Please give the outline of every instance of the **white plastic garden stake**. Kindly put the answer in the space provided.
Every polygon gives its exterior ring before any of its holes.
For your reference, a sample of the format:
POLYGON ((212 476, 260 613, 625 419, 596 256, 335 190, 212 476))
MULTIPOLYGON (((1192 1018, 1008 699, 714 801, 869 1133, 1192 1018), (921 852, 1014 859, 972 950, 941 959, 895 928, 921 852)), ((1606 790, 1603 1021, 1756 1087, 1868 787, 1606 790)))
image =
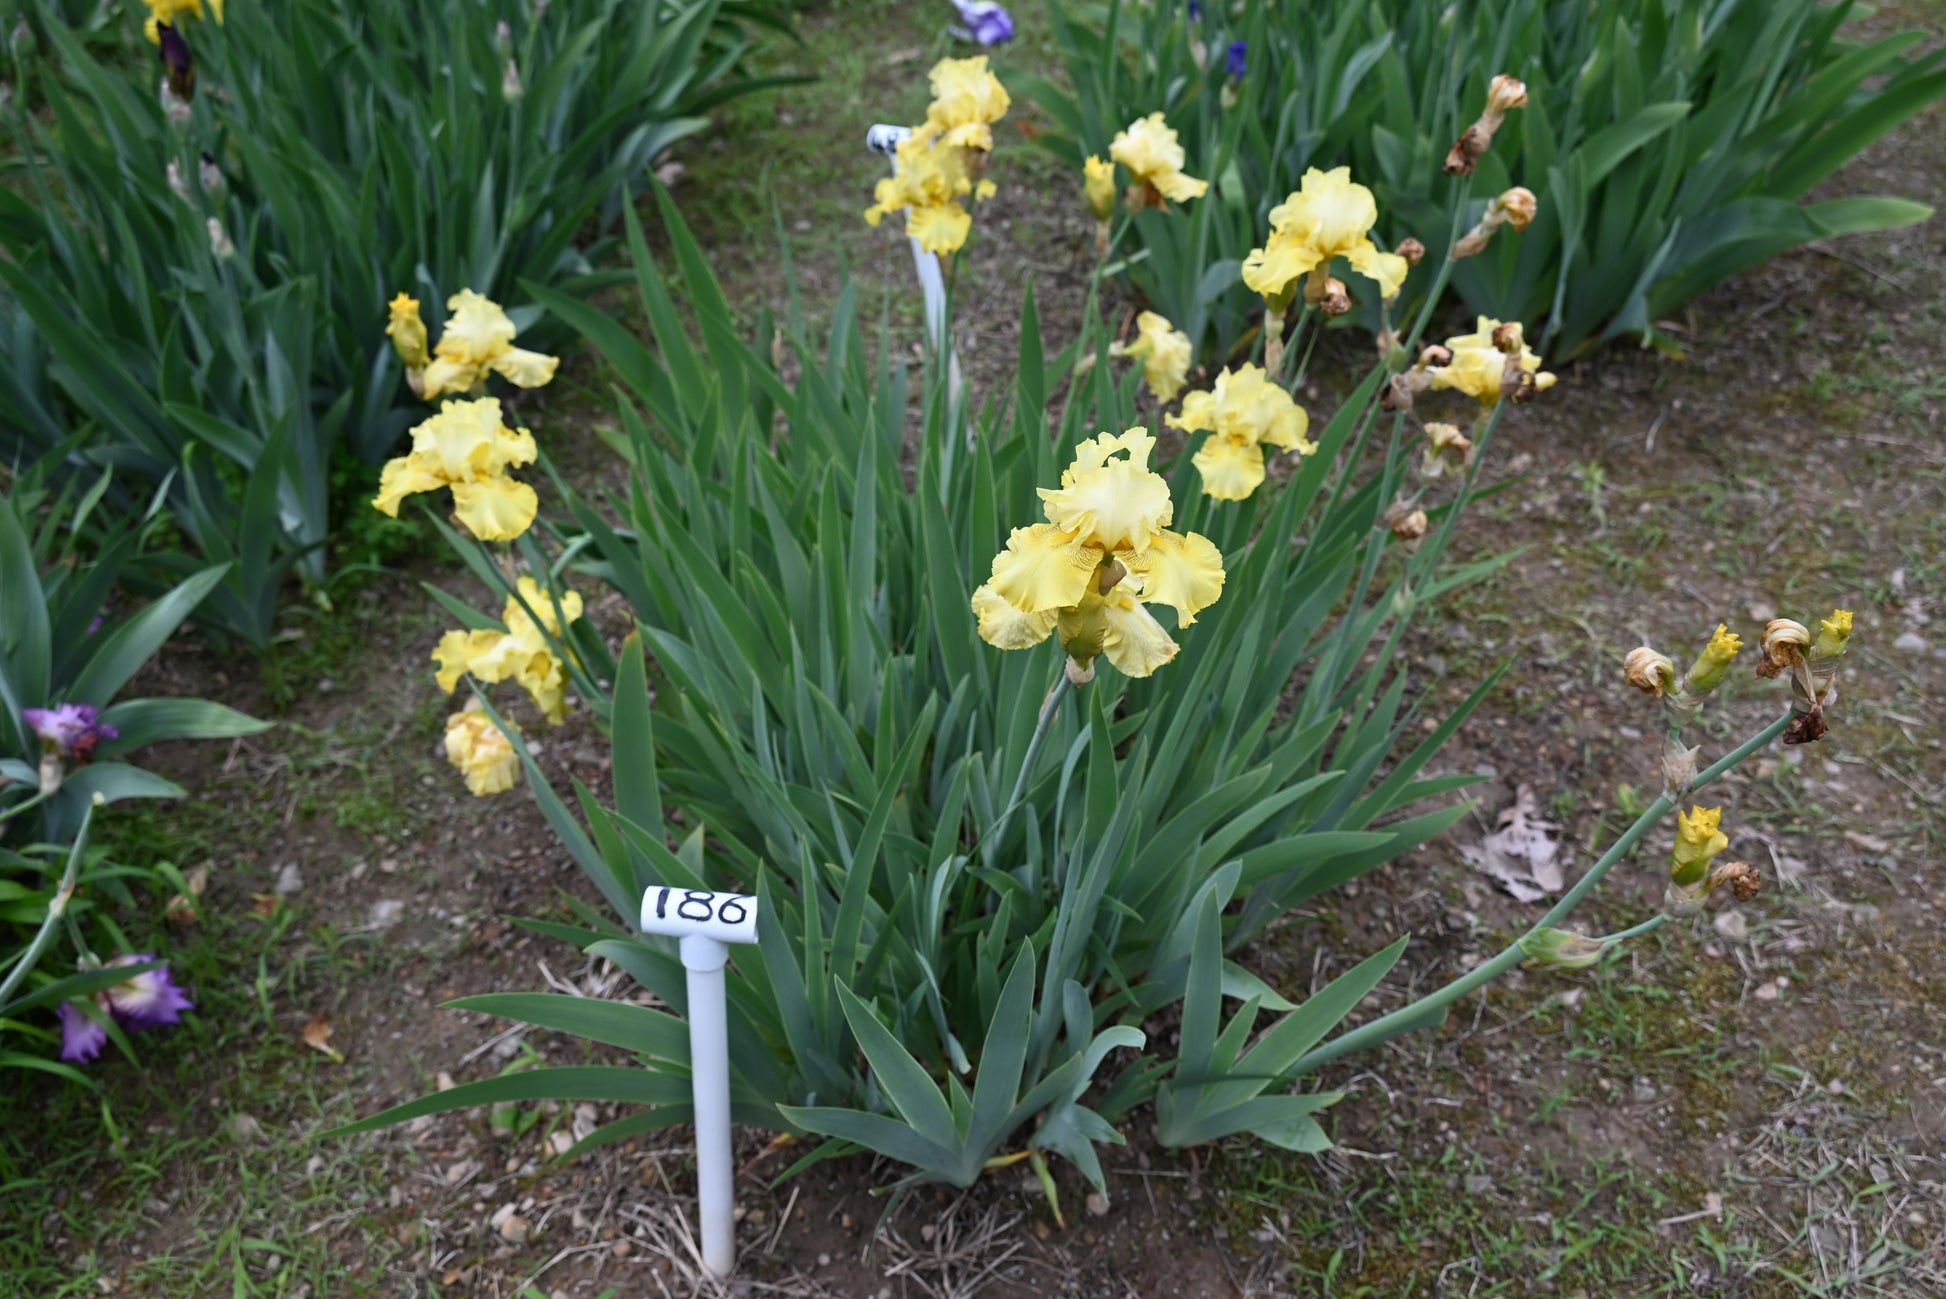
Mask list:
MULTIPOLYGON (((927 331, 936 353, 948 349, 947 336, 948 319, 944 279, 938 257, 924 249, 915 237, 909 241, 923 297, 927 331)), ((867 132, 867 147, 887 158, 897 174, 897 147, 911 135, 910 127, 876 123, 867 132)), ((948 357, 949 371, 949 399, 955 416, 961 407, 963 378, 956 350, 950 348, 948 357)))
POLYGON ((730 943, 753 944, 757 941, 757 899, 745 895, 655 887, 644 893, 640 926, 642 933, 677 937, 686 974, 697 1163, 700 1240, 704 1266, 717 1279, 729 1276, 735 1259, 733 1163, 725 976, 730 943))

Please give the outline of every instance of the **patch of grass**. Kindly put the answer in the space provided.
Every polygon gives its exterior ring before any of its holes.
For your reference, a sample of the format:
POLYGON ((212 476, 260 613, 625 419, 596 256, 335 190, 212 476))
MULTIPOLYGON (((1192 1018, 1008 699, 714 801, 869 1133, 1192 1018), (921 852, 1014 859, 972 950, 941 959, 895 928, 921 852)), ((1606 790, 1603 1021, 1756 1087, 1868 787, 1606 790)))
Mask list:
POLYGON ((346 1072, 297 1040, 313 997, 383 975, 391 963, 385 947, 369 940, 340 940, 327 924, 305 929, 301 912, 285 910, 266 918, 211 913, 185 938, 156 933, 148 941, 197 1001, 197 1010, 177 1028, 135 1036, 138 1064, 106 1055, 91 1068, 103 1086, 99 1095, 51 1081, 10 1088, 0 1098, 0 1194, 7 1206, 8 1230, 0 1233, 0 1295, 39 1299, 102 1294, 285 1296, 301 1293, 352 1297, 394 1292, 384 1268, 401 1252, 388 1223, 388 1187, 399 1176, 359 1143, 312 1144, 310 1134, 350 1116, 346 1072))

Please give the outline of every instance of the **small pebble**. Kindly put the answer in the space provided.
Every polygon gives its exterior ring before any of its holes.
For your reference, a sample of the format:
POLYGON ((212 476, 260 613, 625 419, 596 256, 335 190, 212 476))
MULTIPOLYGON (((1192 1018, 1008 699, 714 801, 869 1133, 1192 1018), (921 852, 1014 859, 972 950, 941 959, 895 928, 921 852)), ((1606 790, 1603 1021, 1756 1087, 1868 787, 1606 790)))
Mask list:
POLYGON ((1924 653, 1928 647, 1927 642, 1923 637, 1914 632, 1906 632, 1895 638, 1892 644, 1893 649, 1903 652, 1914 653, 1924 653))

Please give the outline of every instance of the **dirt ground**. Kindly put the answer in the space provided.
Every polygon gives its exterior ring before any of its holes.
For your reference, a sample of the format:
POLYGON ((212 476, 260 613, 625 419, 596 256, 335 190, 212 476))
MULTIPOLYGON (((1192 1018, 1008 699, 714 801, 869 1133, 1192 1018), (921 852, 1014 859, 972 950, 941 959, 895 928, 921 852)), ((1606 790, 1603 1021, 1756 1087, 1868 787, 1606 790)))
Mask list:
MULTIPOLYGON (((1760 899, 1633 942, 1621 961, 1593 972, 1520 971, 1462 1005, 1443 1028, 1337 1064, 1318 1081, 1349 1096, 1327 1114, 1338 1149, 1302 1158, 1239 1139, 1189 1153, 1159 1150, 1141 1134, 1110 1158, 1110 1201, 1059 1172, 1061 1223, 1032 1178, 999 1173, 962 1195, 922 1190, 879 1225, 894 1169, 852 1158, 770 1186, 790 1157, 740 1132, 742 1294, 873 1296, 1917 1296, 1946 1294, 1946 1031, 1939 853, 1946 827, 1946 443, 1946 224, 1793 253, 1700 299, 1668 326, 1689 348, 1684 360, 1619 347, 1563 369, 1559 386, 1507 424, 1485 474, 1508 489, 1473 509, 1456 560, 1519 549, 1509 567, 1426 616, 1405 654, 1416 692, 1453 702, 1502 661, 1514 667, 1437 765, 1484 778, 1470 822, 1318 906, 1244 959, 1282 992, 1306 992, 1403 932, 1415 941, 1364 1017, 1489 957, 1535 917, 1462 859, 1524 785, 1557 825, 1570 880, 1656 791, 1654 706, 1619 682, 1621 654, 1646 641, 1683 661, 1721 620, 1750 640, 1770 616, 1858 615, 1829 739, 1765 755, 1717 786, 1734 849, 1768 877, 1760 899)), ((527 798, 471 799, 436 752, 446 701, 423 664, 444 623, 417 582, 468 590, 453 567, 434 558, 370 584, 338 614, 301 621, 284 657, 299 688, 276 730, 217 753, 183 747, 160 760, 196 797, 142 814, 118 832, 125 847, 215 866, 203 922, 168 934, 203 1006, 189 1028, 143 1042, 146 1070, 104 1066, 107 1102, 35 1083, 0 1100, 0 1190, 9 1200, 0 1295, 704 1295, 684 1216, 693 1189, 683 1130, 554 1165, 550 1143, 611 1115, 604 1106, 451 1116, 337 1143, 314 1134, 390 1103, 535 1057, 566 1063, 588 1047, 439 1006, 458 995, 551 987, 612 994, 612 975, 513 923, 592 895, 527 798), (339 1060, 300 1041, 321 1014, 339 1060)), ((1010 148, 967 275, 962 342, 977 387, 1006 365, 1020 287, 1031 273, 1052 320, 1076 312, 1087 225, 1068 192, 1005 183, 1008 163, 1043 178, 1044 163, 1010 148)), ((864 158, 805 199, 803 221, 852 221, 825 246, 798 228, 806 300, 853 276, 882 289, 910 271, 896 237, 855 222, 875 164, 864 158)), ((1828 191, 1946 199, 1937 110, 1835 177, 1828 191)), ((752 305, 779 290, 761 255, 731 237, 739 209, 774 191, 712 188, 703 157, 676 197, 720 211, 710 237, 734 289, 752 305)), ((199 692, 276 712, 260 672, 179 639, 141 693, 199 692)), ((1656 910, 1668 826, 1578 916, 1594 931, 1624 928, 1656 910)), ((1781 693, 1740 669, 1701 730, 1707 760, 1778 713, 1781 693)), ((536 733, 546 771, 605 793, 606 746, 584 719, 536 733)), ((724 135, 732 151, 815 130, 787 91, 760 123, 738 112, 724 135)), ((927 37, 890 19, 851 76, 927 37)), ((813 45, 856 33, 829 13, 809 20, 813 45)), ((916 342, 917 312, 900 305, 894 327, 916 342)))

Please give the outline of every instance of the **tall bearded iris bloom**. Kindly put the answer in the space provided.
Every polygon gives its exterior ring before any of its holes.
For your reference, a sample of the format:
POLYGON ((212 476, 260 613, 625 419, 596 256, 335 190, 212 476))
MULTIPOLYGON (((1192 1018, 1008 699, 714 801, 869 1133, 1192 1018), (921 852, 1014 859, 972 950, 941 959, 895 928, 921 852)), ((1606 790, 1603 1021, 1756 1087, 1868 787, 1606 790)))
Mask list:
POLYGON ((1325 172, 1311 167, 1302 177, 1301 188, 1269 213, 1272 230, 1264 248, 1253 250, 1243 263, 1242 278, 1247 286, 1273 304, 1289 302, 1299 278, 1311 277, 1308 300, 1321 300, 1331 261, 1342 256, 1355 271, 1379 283, 1382 296, 1388 300, 1399 293, 1410 265, 1402 255, 1381 253, 1368 236, 1379 216, 1371 190, 1351 181, 1347 166, 1325 172))
POLYGON ((1246 500, 1267 477, 1261 445, 1308 454, 1316 453, 1316 446, 1305 439, 1309 417, 1284 389, 1269 381, 1262 368, 1247 364, 1220 373, 1211 392, 1193 392, 1184 398, 1180 414, 1167 417, 1167 423, 1186 432, 1208 431, 1211 435, 1192 459, 1203 480, 1205 493, 1219 500, 1246 500))
MULTIPOLYGON (((100 1015, 111 1019, 126 1031, 139 1031, 173 1025, 181 1021, 182 1013, 195 1007, 171 977, 166 963, 95 994, 94 1003, 100 1015)), ((109 1037, 103 1024, 74 1003, 64 1002, 57 1011, 62 1030, 61 1059, 71 1063, 83 1063, 96 1059, 109 1037)), ((156 959, 147 953, 119 956, 106 963, 108 967, 148 964, 156 959)))
MULTIPOLYGON (((431 400, 443 395, 463 395, 482 388, 490 371, 523 388, 538 388, 550 382, 559 366, 558 358, 512 346, 517 328, 501 306, 471 290, 463 290, 447 301, 449 315, 422 377, 424 399, 431 400)), ((394 300, 393 321, 400 321, 402 304, 394 300)), ((406 299, 416 320, 417 303, 406 299)))
POLYGON ((374 507, 394 519, 405 496, 451 487, 458 518, 479 540, 510 541, 525 532, 537 514, 538 498, 533 488, 508 476, 507 468, 532 463, 538 454, 531 432, 504 426, 499 399, 489 398, 450 403, 412 431, 412 451, 385 464, 374 507))
POLYGON ((1161 603, 1177 610, 1179 627, 1193 624, 1196 613, 1220 597, 1225 577, 1220 553, 1206 537, 1169 531, 1173 510, 1167 482, 1148 467, 1155 440, 1141 427, 1119 435, 1104 433, 1081 444, 1058 489, 1039 489, 1048 522, 1013 529, 1005 550, 994 558, 989 581, 976 590, 971 603, 983 638, 1001 649, 1035 646, 1057 631, 1071 659, 1085 670, 1100 653, 1126 675, 1144 677, 1173 658, 1179 647, 1145 607, 1161 603))
POLYGON ((1111 159, 1127 169, 1135 179, 1126 197, 1130 208, 1137 211, 1147 207, 1165 208, 1168 201, 1182 202, 1202 196, 1208 189, 1208 181, 1190 177, 1182 171, 1187 157, 1175 130, 1167 125, 1164 114, 1158 111, 1134 122, 1114 137, 1110 150, 1111 159))
POLYGON ((41 740, 44 749, 56 751, 63 757, 71 757, 82 763, 89 761, 101 739, 118 739, 119 732, 114 726, 101 723, 95 706, 87 704, 64 704, 52 709, 23 709, 22 718, 41 740))
MULTIPOLYGON (((201 19, 206 14, 201 0, 144 0, 149 13, 144 25, 145 35, 152 45, 161 43, 161 26, 179 27, 181 16, 188 15, 201 19)), ((223 0, 210 0, 210 11, 219 25, 223 23, 223 0)))
POLYGON ((522 576, 517 583, 518 596, 509 598, 503 612, 504 632, 490 629, 446 632, 431 656, 438 665, 437 681, 441 689, 451 694, 463 674, 490 684, 511 678, 522 686, 551 723, 566 719, 566 668, 551 644, 564 638, 566 625, 582 617, 582 596, 570 590, 562 593, 558 615, 553 598, 530 577, 522 576))
POLYGON ((898 144, 895 174, 877 182, 874 204, 864 214, 867 223, 875 228, 883 216, 899 210, 908 210, 907 231, 928 252, 944 255, 960 250, 971 231, 971 215, 960 201, 969 194, 982 200, 996 192, 992 181, 975 182, 968 168, 969 150, 941 141, 937 123, 928 122, 898 144))

